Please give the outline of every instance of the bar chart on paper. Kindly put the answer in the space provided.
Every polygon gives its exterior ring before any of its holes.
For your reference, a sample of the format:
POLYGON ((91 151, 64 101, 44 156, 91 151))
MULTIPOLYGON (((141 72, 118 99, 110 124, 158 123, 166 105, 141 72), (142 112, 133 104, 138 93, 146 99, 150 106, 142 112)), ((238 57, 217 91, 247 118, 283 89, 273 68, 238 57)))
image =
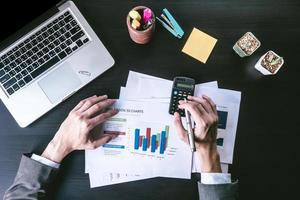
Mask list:
POLYGON ((103 145, 103 148, 108 149, 112 151, 113 149, 116 150, 121 150, 126 148, 128 141, 127 143, 126 129, 126 125, 127 119, 125 118, 111 118, 105 122, 102 128, 103 130, 103 134, 118 134, 118 137, 107 143, 103 145))
POLYGON ((163 159, 166 156, 172 156, 177 153, 178 145, 174 137, 175 134, 173 128, 169 125, 164 124, 156 122, 137 121, 133 123, 125 118, 111 118, 106 122, 102 128, 103 134, 118 133, 118 137, 115 138, 108 143, 103 145, 103 151, 109 155, 122 155, 127 152, 130 154, 137 156, 149 156, 153 158, 163 159))
POLYGON ((131 140, 132 145, 135 152, 145 153, 150 154, 159 154, 163 155, 165 153, 166 149, 168 146, 168 142, 170 134, 170 126, 157 123, 141 122, 135 127, 131 127, 130 131, 133 138, 131 140))

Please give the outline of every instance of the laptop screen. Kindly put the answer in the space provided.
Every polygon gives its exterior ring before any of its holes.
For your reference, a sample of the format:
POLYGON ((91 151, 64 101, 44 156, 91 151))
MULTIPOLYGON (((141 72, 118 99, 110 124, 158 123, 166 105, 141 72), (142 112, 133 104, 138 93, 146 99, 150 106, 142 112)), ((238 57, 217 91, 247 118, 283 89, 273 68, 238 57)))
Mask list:
POLYGON ((59 2, 59 0, 45 0, 41 1, 33 0, 26 0, 22 1, 5 1, 5 3, 2 8, 2 10, 7 10, 4 12, 0 12, 1 27, 0 36, 0 42, 4 40, 19 29, 29 23, 34 19, 42 14, 53 6, 59 2))

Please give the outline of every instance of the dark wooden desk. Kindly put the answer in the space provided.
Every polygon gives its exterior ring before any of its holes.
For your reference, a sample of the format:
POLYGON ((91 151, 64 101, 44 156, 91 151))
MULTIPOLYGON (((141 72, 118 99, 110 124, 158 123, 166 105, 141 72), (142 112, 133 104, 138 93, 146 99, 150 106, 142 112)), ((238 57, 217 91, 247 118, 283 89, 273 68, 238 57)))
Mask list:
MULTIPOLYGON (((190 76, 196 79, 198 83, 217 79, 220 87, 243 91, 235 148, 234 163, 229 169, 233 176, 239 178, 241 199, 292 199, 296 192, 296 177, 300 168, 299 159, 299 123, 298 104, 300 100, 297 77, 299 76, 300 16, 300 2, 296 0, 277 1, 263 0, 254 0, 244 1, 236 0, 226 1, 220 0, 151 1, 116 1, 82 0, 77 2, 78 6, 116 60, 115 66, 63 103, 51 111, 29 127, 24 129, 19 128, 3 104, 0 104, 0 196, 3 196, 5 189, 12 183, 18 167, 21 154, 25 152, 41 152, 53 135, 69 111, 79 100, 94 94, 106 94, 114 98, 118 97, 120 87, 125 84, 129 69, 160 77, 170 79, 178 75, 190 76), (126 14, 133 7, 140 4, 150 6, 158 15, 165 6, 174 14, 186 33, 183 39, 179 40, 175 38, 158 25, 154 39, 150 44, 143 46, 136 45, 129 38, 125 21, 126 14), (219 39, 206 65, 202 64, 182 53, 181 50, 189 34, 194 26, 219 39), (285 64, 276 76, 262 77, 253 67, 259 57, 269 49, 273 50, 285 58, 285 64), (251 31, 262 41, 262 46, 250 57, 241 59, 233 52, 232 47, 238 38, 247 31, 251 31)), ((185 180, 161 178, 157 178, 105 187, 90 189, 88 176, 84 172, 84 151, 72 153, 63 163, 61 173, 55 184, 55 199, 174 199, 197 199, 198 192, 195 180, 185 180)))

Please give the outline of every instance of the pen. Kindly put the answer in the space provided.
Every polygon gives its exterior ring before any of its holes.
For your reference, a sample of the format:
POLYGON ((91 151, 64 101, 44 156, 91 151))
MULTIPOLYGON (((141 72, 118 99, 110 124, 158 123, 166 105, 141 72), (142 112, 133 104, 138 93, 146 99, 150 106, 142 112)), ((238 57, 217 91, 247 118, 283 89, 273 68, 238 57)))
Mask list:
MULTIPOLYGON (((185 110, 186 122, 187 126, 188 138, 190 147, 192 152, 195 152, 196 150, 195 146, 194 135, 192 127, 191 118, 190 112, 186 109, 183 110, 185 110)), ((187 101, 188 100, 184 99, 185 103, 187 103, 187 101)))

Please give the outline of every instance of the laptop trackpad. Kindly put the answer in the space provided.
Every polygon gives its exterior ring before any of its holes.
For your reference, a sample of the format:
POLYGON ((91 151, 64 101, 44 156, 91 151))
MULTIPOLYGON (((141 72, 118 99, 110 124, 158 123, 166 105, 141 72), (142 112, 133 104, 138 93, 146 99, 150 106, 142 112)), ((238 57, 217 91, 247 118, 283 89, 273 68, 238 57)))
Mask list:
POLYGON ((80 79, 78 78, 76 74, 67 63, 65 63, 56 69, 41 80, 38 83, 39 85, 50 101, 53 104, 61 101, 68 95, 72 93, 74 91, 82 84, 80 79))

